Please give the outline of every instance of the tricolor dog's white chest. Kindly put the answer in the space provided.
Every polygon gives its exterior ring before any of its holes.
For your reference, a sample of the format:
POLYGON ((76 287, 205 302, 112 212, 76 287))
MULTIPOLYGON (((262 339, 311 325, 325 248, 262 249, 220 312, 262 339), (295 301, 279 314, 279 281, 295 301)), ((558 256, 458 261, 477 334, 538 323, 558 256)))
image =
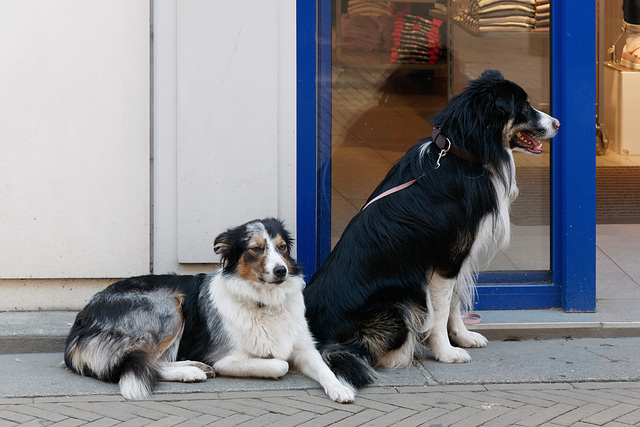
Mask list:
POLYGON ((223 325, 236 351, 243 352, 249 356, 263 358, 276 358, 284 360, 288 360, 293 352, 294 344, 301 331, 301 325, 305 325, 304 310, 304 304, 301 291, 290 292, 290 288, 286 286, 273 288, 268 292, 256 293, 249 289, 245 288, 248 284, 241 280, 219 278, 219 283, 213 282, 211 292, 213 302, 220 314, 223 325))

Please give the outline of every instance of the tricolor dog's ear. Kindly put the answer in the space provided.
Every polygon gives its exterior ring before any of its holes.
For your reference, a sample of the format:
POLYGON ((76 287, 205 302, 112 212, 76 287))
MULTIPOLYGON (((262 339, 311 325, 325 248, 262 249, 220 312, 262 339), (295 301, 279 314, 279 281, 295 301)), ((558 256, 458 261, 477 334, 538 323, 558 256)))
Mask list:
POLYGON ((228 232, 224 232, 217 237, 216 238, 214 242, 214 252, 217 254, 222 254, 228 249, 231 244, 230 237, 228 232))

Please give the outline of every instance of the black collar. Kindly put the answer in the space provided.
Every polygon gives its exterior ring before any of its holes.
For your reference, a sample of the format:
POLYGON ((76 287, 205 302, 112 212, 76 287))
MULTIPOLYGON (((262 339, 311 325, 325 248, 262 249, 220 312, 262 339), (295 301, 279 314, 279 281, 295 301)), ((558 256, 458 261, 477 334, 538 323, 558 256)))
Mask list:
POLYGON ((461 148, 453 144, 442 132, 438 127, 434 127, 432 134, 432 139, 441 150, 440 158, 438 159, 438 163, 441 158, 449 152, 453 154, 462 159, 481 166, 483 165, 483 161, 481 157, 475 155, 467 152, 461 148))

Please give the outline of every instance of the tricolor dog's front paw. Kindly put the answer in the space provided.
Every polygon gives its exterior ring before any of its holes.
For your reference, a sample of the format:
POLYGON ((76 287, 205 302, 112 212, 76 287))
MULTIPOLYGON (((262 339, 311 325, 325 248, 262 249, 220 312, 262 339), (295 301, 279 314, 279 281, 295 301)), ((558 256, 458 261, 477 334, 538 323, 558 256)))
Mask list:
POLYGON ((182 374, 181 381, 186 383, 201 382, 205 381, 210 376, 201 369, 197 367, 193 366, 186 366, 181 368, 182 374))
POLYGON ((352 403, 355 398, 355 391, 349 386, 345 385, 341 383, 339 383, 329 388, 325 389, 325 392, 329 397, 332 400, 339 403, 352 403))

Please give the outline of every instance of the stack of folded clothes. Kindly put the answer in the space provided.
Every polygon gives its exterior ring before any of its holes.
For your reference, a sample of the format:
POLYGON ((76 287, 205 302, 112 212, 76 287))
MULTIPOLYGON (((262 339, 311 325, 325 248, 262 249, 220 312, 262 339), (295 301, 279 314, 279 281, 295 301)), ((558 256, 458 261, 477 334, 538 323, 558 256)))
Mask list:
POLYGON ((548 32, 550 25, 550 0, 536 0, 535 23, 535 32, 548 32))
POLYGON ((460 9, 460 14, 453 19, 461 23, 474 30, 482 32, 507 31, 534 31, 536 20, 536 0, 470 0, 466 5, 460 9))
POLYGON ((440 35, 440 27, 443 21, 439 19, 435 18, 431 20, 427 19, 401 11, 396 16, 393 38, 394 44, 391 50, 391 63, 412 63, 433 64, 437 63, 443 51, 443 47, 440 35))
POLYGON ((352 0, 348 2, 347 13, 343 14, 341 18, 342 34, 342 49, 362 52, 388 52, 392 44, 393 20, 394 22, 393 9, 391 2, 379 1, 374 2, 365 0, 352 0))

